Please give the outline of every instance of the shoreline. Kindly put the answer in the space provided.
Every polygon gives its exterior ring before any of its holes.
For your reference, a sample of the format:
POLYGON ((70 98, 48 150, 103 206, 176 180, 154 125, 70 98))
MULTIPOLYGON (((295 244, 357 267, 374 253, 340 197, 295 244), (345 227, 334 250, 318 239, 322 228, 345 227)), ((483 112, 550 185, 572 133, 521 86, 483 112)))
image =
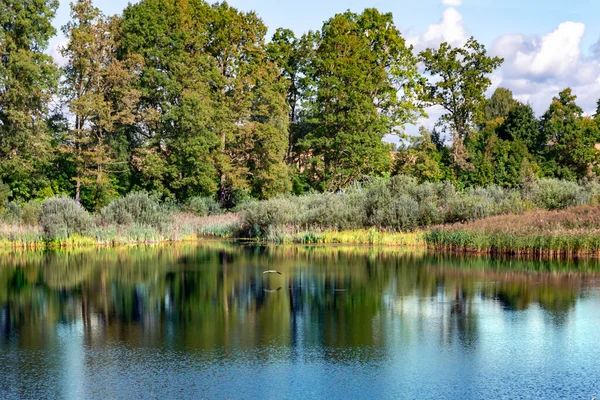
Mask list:
POLYGON ((29 242, 18 240, 0 240, 0 249, 9 250, 36 251, 90 247, 105 248, 128 246, 149 246, 165 244, 190 243, 205 241, 226 241, 249 245, 287 245, 332 247, 341 245, 404 249, 411 250, 423 250, 436 254, 442 254, 508 258, 513 259, 600 259, 600 235, 589 233, 581 233, 577 235, 514 235, 492 234, 457 228, 437 228, 406 233, 386 232, 373 229, 369 230, 305 232, 300 232, 293 234, 282 234, 266 239, 211 235, 191 234, 178 239, 150 240, 132 240, 125 238, 121 240, 100 241, 93 237, 75 235, 66 240, 56 240, 48 241, 42 240, 29 242))

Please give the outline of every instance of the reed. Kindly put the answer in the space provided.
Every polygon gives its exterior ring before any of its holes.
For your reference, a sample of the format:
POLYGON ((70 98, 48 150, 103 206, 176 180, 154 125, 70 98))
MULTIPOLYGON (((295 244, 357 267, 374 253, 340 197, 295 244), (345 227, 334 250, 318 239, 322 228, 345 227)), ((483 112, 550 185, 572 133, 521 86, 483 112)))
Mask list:
POLYGON ((438 227, 426 233, 424 237, 429 247, 439 251, 460 253, 499 254, 544 257, 567 257, 600 256, 600 206, 584 206, 555 211, 534 210, 520 215, 510 215, 491 217, 470 223, 438 227))

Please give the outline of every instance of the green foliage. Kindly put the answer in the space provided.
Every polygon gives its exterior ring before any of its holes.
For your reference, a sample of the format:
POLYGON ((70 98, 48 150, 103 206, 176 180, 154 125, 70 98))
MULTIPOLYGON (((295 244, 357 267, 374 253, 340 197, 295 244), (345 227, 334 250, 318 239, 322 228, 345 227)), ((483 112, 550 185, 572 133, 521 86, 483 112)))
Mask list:
POLYGON ((2 183, 1 179, 0 181, 0 210, 1 210, 8 204, 9 200, 12 195, 12 192, 7 184, 2 183))
POLYGON ((483 112, 483 121, 490 121, 499 118, 506 118, 514 108, 518 106, 519 104, 513 97, 512 91, 501 87, 496 89, 490 98, 486 101, 483 112))
POLYGON ((51 153, 49 134, 45 120, 49 112, 49 107, 56 92, 58 77, 57 69, 50 56, 44 52, 50 38, 56 33, 51 23, 58 5, 58 0, 48 0, 25 1, 17 0, 0 0, 0 54, 6 55, 6 62, 0 63, 0 179, 11 188, 13 199, 29 199, 34 197, 36 190, 48 185, 46 172, 51 168, 49 164, 51 153))
POLYGON ((416 177, 420 182, 440 182, 446 180, 452 179, 452 172, 444 162, 444 159, 446 155, 444 149, 440 149, 433 143, 430 132, 425 127, 420 127, 419 136, 411 136, 408 144, 400 148, 395 157, 393 175, 407 175, 416 177))
POLYGON ((574 182, 555 179, 541 179, 526 189, 529 197, 538 207, 550 210, 561 209, 576 205, 583 204, 588 200, 582 194, 581 186, 574 182))
POLYGON ((546 144, 545 139, 539 128, 539 122, 536 118, 531 106, 519 103, 510 110, 504 122, 500 127, 498 131, 498 135, 502 140, 516 141, 520 141, 524 143, 531 154, 538 155, 542 152, 546 144))
POLYGON ((419 54, 419 61, 424 63, 426 72, 436 79, 428 83, 422 99, 433 105, 440 105, 448 112, 440 118, 440 124, 446 125, 454 139, 463 140, 469 136, 475 126, 483 117, 484 108, 486 104, 485 93, 491 83, 489 75, 504 62, 502 58, 488 56, 484 46, 477 42, 474 38, 470 38, 463 47, 452 48, 448 43, 442 43, 438 49, 427 49, 419 54))
POLYGON ((396 28, 391 14, 383 14, 375 9, 367 9, 361 14, 348 12, 334 16, 325 23, 316 44, 316 53, 310 69, 311 88, 306 97, 306 122, 309 128, 305 136, 299 142, 299 146, 311 156, 306 164, 306 175, 310 177, 312 186, 325 191, 335 191, 347 186, 354 181, 387 173, 391 170, 391 160, 388 148, 382 141, 384 135, 392 133, 402 134, 405 123, 415 122, 421 111, 413 101, 420 78, 411 49, 396 28))
POLYGON ((40 218, 42 211, 42 201, 37 200, 33 200, 28 202, 21 205, 21 219, 23 224, 27 225, 34 226, 39 224, 40 218))
POLYGON ((573 180, 582 178, 591 175, 593 166, 600 162, 600 154, 593 146, 600 141, 600 131, 597 123, 593 118, 583 117, 583 110, 575 103, 576 97, 572 94, 570 89, 565 89, 558 96, 554 98, 549 108, 543 116, 541 122, 541 129, 549 145, 547 160, 556 167, 551 171, 555 177, 573 180))
MULTIPOLYGON (((361 13, 345 12, 327 19, 320 31, 297 36, 290 29, 278 28, 267 44, 268 29, 256 13, 241 11, 224 2, 144 0, 128 5, 121 15, 107 17, 89 0, 76 0, 71 6, 71 18, 63 28, 65 65, 58 70, 45 48, 55 32, 51 22, 59 2, 52 0, 21 1, 0 0, 0 53, 8 57, 0 66, 0 209, 12 204, 3 215, 7 220, 36 222, 36 205, 27 202, 65 192, 89 210, 97 212, 114 200, 136 190, 150 191, 163 201, 160 214, 175 212, 181 204, 200 216, 218 212, 214 199, 226 210, 242 209, 252 199, 284 198, 292 192, 305 200, 290 223, 359 230, 370 224, 403 231, 448 220, 461 221, 499 212, 497 202, 467 193, 470 187, 502 186, 511 194, 543 177, 574 181, 596 179, 600 171, 600 116, 586 117, 569 88, 561 91, 539 121, 530 106, 517 102, 507 88, 497 88, 488 100, 484 97, 491 85, 490 75, 503 61, 489 55, 484 47, 472 37, 460 48, 445 43, 415 55, 389 14, 370 7, 361 13), (417 183, 451 182, 460 194, 430 194, 426 200, 393 184, 367 184, 389 175, 411 175, 417 183), (403 128, 424 115, 424 106, 441 106, 445 111, 432 132, 421 128, 418 136, 408 137, 403 128), (398 148, 382 141, 390 134, 401 138, 398 148), (49 109, 55 97, 69 113, 49 109), (314 191, 337 193, 330 196, 310 194, 314 191), (419 72, 418 63, 424 66, 424 77, 419 72)), ((112 210, 115 219, 130 224, 164 224, 158 220, 137 222, 135 215, 112 210)), ((573 202, 562 198, 556 207, 573 202)), ((549 207, 548 200, 540 198, 539 203, 549 207)), ((257 223, 261 231, 269 224, 257 223)))
MULTIPOLYGON (((522 197, 519 191, 495 186, 459 191, 450 183, 419 183, 415 178, 406 176, 395 176, 388 180, 376 180, 369 184, 353 187, 341 192, 333 194, 329 193, 282 197, 266 201, 249 203, 243 208, 242 212, 246 235, 253 237, 271 238, 310 231, 369 229, 375 227, 382 230, 400 232, 411 231, 437 224, 463 222, 471 221, 495 215, 511 213, 520 213, 532 207, 531 200, 522 197)), ((595 188, 585 193, 596 192, 595 188)))
POLYGON ((60 196, 46 199, 42 204, 39 220, 46 240, 63 240, 69 238, 74 234, 85 235, 89 233, 92 227, 92 218, 84 208, 72 199, 67 197, 60 196))
POLYGON ((101 221, 106 224, 126 225, 135 224, 146 225, 158 228, 164 228, 170 221, 169 214, 157 200, 151 197, 145 192, 131 192, 126 196, 112 202, 100 211, 101 221))
POLYGON ((196 196, 188 199, 184 207, 185 211, 191 212, 197 215, 202 216, 216 215, 222 212, 220 205, 213 197, 206 197, 196 196))

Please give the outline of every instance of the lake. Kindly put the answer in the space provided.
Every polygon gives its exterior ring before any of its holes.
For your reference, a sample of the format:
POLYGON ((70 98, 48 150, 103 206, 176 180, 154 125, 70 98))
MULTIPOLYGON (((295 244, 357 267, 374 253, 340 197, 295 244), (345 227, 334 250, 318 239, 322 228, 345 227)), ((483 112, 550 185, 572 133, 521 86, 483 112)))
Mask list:
POLYGON ((363 247, 312 247, 258 246, 212 241, 200 243, 109 249, 81 249, 51 252, 0 252, 0 398, 136 398, 353 399, 589 399, 600 393, 600 263, 596 260, 573 262, 509 260, 431 255, 426 253, 363 247), (268 269, 282 273, 263 274, 268 269))

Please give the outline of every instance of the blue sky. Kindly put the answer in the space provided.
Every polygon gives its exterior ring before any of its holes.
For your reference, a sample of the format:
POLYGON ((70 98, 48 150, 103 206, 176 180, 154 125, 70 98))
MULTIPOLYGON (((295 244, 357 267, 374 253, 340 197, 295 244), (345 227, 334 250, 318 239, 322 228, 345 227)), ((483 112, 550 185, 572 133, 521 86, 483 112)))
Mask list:
MULTIPOLYGON (((229 0, 230 4, 241 10, 255 10, 272 31, 280 26, 291 28, 298 33, 319 29, 324 21, 336 13, 347 10, 360 11, 367 7, 375 7, 383 11, 392 11, 397 26, 408 40, 417 50, 447 41, 455 45, 460 45, 471 35, 487 46, 491 54, 505 57, 505 63, 492 77, 493 87, 502 86, 511 89, 519 100, 530 103, 539 115, 548 107, 553 96, 566 87, 571 87, 579 97, 579 104, 588 112, 594 111, 596 101, 600 96, 600 46, 593 52, 594 46, 600 39, 600 25, 596 22, 600 14, 600 0, 546 0, 542 2, 534 0, 305 0, 298 1, 282 0, 229 0)), ((96 0, 95 4, 107 14, 120 13, 129 2, 121 0, 96 0)), ((69 17, 69 2, 62 0, 55 22, 57 28, 66 23, 69 17)), ((422 122, 426 125, 431 124, 440 111, 433 108, 430 112, 431 119, 422 122)), ((59 36, 50 44, 55 48, 62 40, 59 36)))

